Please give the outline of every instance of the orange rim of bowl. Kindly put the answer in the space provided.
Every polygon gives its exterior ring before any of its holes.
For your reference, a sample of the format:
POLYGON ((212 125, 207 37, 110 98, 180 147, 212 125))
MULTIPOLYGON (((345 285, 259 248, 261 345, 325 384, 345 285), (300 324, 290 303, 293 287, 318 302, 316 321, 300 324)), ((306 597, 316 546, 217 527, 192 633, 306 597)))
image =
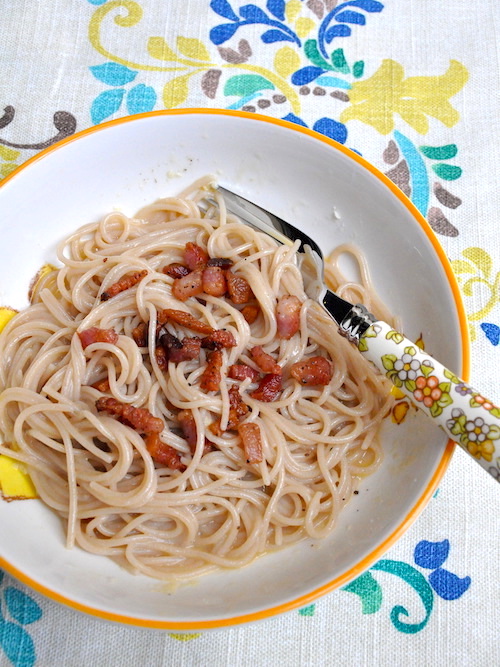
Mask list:
MULTIPOLYGON (((259 611, 229 618, 203 621, 185 621, 179 622, 139 618, 101 610, 68 598, 39 583, 0 557, 0 566, 28 586, 55 601, 102 619, 136 626, 160 629, 189 631, 222 628, 264 619, 311 604, 316 599, 344 585, 364 572, 386 552, 406 531, 420 514, 434 493, 449 464, 456 444, 449 440, 437 467, 423 492, 414 506, 400 524, 387 538, 359 562, 341 575, 312 591, 293 600, 259 611)), ((391 180, 365 159, 348 148, 325 136, 307 128, 279 119, 241 111, 220 109, 187 108, 182 109, 157 111, 128 116, 85 129, 64 139, 33 156, 0 182, 0 188, 30 165, 72 142, 106 128, 150 117, 185 115, 218 115, 238 117, 271 124, 301 133, 322 142, 340 152, 366 169, 376 178, 389 188, 419 224, 431 243, 443 267, 455 302, 462 344, 462 363, 461 376, 468 382, 470 370, 470 347, 468 323, 459 288, 448 258, 429 224, 414 205, 391 180)))

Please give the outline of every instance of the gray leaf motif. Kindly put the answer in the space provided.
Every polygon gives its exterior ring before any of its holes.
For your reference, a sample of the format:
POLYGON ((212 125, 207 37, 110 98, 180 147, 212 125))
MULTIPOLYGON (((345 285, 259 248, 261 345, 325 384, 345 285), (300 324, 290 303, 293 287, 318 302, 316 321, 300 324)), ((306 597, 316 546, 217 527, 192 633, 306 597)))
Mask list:
POLYGON ((0 129, 7 126, 13 120, 15 113, 15 108, 10 105, 9 105, 4 108, 4 113, 2 117, 0 119, 0 129))
POLYGON ((348 94, 344 92, 339 90, 336 90, 330 93, 331 98, 332 97, 340 100, 344 102, 349 102, 349 98, 348 94))
POLYGON ((338 3, 339 0, 324 0, 324 3, 328 12, 329 12, 335 8, 338 3))
POLYGON ((216 95, 219 82, 222 73, 221 70, 213 69, 209 69, 203 76, 201 80, 201 87, 206 96, 210 99, 214 99, 216 95))
POLYGON ((322 0, 309 0, 306 4, 309 9, 320 19, 323 18, 324 12, 324 7, 323 2, 320 1, 322 0))
POLYGON ((245 62, 250 58, 252 54, 252 50, 250 45, 247 40, 241 39, 238 44, 238 51, 231 48, 218 47, 218 50, 222 58, 226 61, 233 64, 241 64, 245 62))
POLYGON ((395 141, 391 139, 388 144, 387 148, 383 151, 383 158, 386 163, 391 165, 396 164, 399 158, 399 150, 395 141))
POLYGON ((401 160, 394 168, 384 173, 402 190, 405 195, 411 197, 410 175, 408 167, 406 160, 401 160))
POLYGON ((459 197, 453 195, 447 190, 439 183, 435 181, 433 188, 434 193, 439 202, 444 206, 448 208, 454 209, 461 205, 462 201, 459 197))
POLYGON ((436 207, 430 207, 427 214, 427 219, 432 229, 438 234, 449 237, 455 237, 459 235, 458 229, 451 224, 440 209, 436 207))

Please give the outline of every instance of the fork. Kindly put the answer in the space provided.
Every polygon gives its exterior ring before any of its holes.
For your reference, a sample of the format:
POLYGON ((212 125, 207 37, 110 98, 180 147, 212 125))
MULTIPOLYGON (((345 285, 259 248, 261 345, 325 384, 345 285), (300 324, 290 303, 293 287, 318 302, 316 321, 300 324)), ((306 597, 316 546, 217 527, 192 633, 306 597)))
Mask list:
POLYGON ((498 481, 500 481, 500 409, 402 334, 396 331, 387 323, 376 319, 362 304, 353 305, 327 288, 324 282, 324 263, 322 251, 316 242, 303 232, 284 220, 254 203, 219 185, 217 189, 223 197, 228 211, 238 217, 243 223, 269 235, 282 244, 291 246, 298 240, 300 244, 298 252, 304 254, 314 267, 318 280, 311 281, 304 287, 307 296, 321 304, 338 326, 340 334, 344 336, 384 375, 454 441, 458 444, 498 481))

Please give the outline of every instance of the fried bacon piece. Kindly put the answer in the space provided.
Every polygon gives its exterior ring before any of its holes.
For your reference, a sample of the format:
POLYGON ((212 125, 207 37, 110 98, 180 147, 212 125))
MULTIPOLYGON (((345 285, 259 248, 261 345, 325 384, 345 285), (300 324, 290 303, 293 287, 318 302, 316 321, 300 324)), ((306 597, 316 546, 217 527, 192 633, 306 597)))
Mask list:
POLYGON ((109 379, 106 377, 92 384, 91 386, 99 391, 103 393, 107 393, 111 390, 110 389, 109 379))
POLYGON ((235 304, 245 304, 253 298, 253 293, 247 280, 240 276, 235 275, 229 270, 226 271, 227 288, 230 298, 235 304))
POLYGON ((155 462, 168 468, 174 470, 184 471, 186 467, 182 462, 179 452, 169 445, 161 441, 158 433, 149 433, 145 439, 146 448, 155 462))
POLYGON ((146 270, 141 270, 125 276, 111 286, 101 294, 101 301, 105 301, 132 287, 142 280, 149 272, 146 270))
POLYGON ((227 288, 227 281, 225 276, 225 272, 221 267, 215 266, 207 266, 203 271, 202 278, 203 292, 208 295, 219 297, 225 295, 227 288))
POLYGON ((299 330, 300 322, 300 317, 301 303, 296 296, 288 295, 279 297, 276 309, 277 329, 278 337, 282 339, 289 339, 299 330))
POLYGON ((257 305, 247 305, 240 311, 246 321, 249 325, 253 324, 257 318, 260 312, 260 307, 257 305))
POLYGON ((246 364, 234 364, 229 367, 228 372, 228 376, 232 379, 238 380, 242 381, 248 378, 253 382, 256 382, 260 376, 259 372, 252 368, 246 364))
POLYGON ((185 337, 181 342, 179 339, 168 332, 166 332, 161 336, 160 341, 161 346, 164 348, 167 359, 173 363, 178 363, 182 361, 192 360, 198 357, 200 353, 201 341, 198 337, 185 337))
POLYGON ((262 444, 260 428, 257 424, 246 422, 238 426, 238 432, 241 438, 247 462, 247 463, 254 464, 261 462, 263 459, 262 444))
POLYGON ((181 301, 186 301, 189 297, 196 296, 202 293, 203 289, 202 280, 202 270, 198 269, 178 279, 174 279, 172 287, 172 295, 181 301))
POLYGON ((163 421, 159 418, 153 416, 147 408, 137 408, 119 401, 110 397, 102 397, 96 400, 96 407, 98 411, 103 411, 118 418, 124 423, 141 433, 159 433, 164 429, 163 421))
POLYGON ((229 390, 229 399, 230 407, 226 429, 222 430, 220 421, 212 423, 209 427, 210 431, 219 438, 225 431, 238 429, 237 428, 240 422, 240 418, 248 413, 249 409, 242 399, 237 386, 233 385, 229 390))
POLYGON ((148 326, 145 322, 141 322, 139 325, 132 330, 132 335, 133 339, 139 347, 146 347, 148 344, 148 326))
POLYGON ((193 452, 196 446, 197 438, 197 432, 196 423, 191 410, 181 410, 177 416, 181 429, 185 439, 191 450, 193 452))
POLYGON ((105 343, 116 344, 118 340, 118 334, 112 329, 103 329, 96 327, 91 327, 78 333, 83 349, 94 343, 105 343))
POLYGON ((184 261, 188 268, 192 271, 202 268, 206 265, 209 260, 209 257, 206 251, 195 243, 189 242, 186 245, 184 253, 184 261))
POLYGON ((178 350, 172 350, 170 354, 170 361, 177 365, 180 361, 189 361, 192 359, 197 359, 200 355, 201 340, 195 336, 191 337, 187 336, 182 339, 182 347, 178 350))
POLYGON ((217 257, 215 258, 210 258, 207 263, 207 267, 219 267, 225 270, 231 268, 233 265, 233 261, 228 258, 217 257))
POLYGON ((236 346, 236 341, 232 333, 224 330, 215 330, 208 336, 204 337, 201 341, 201 347, 212 350, 232 347, 236 346))
POLYGON ((209 353, 207 359, 207 365, 200 379, 200 388, 204 391, 218 391, 221 380, 222 354, 218 349, 209 353))
POLYGON ((165 349, 162 345, 158 345, 155 349, 155 356, 157 364, 160 370, 165 371, 168 367, 168 357, 167 353, 165 349))
POLYGON ((179 338, 173 335, 168 332, 163 333, 160 338, 160 343, 164 348, 167 354, 167 357, 169 357, 172 350, 178 349, 182 348, 182 343, 179 338))
POLYGON ((291 376, 297 380, 301 385, 306 386, 327 385, 331 380, 333 373, 332 364, 324 357, 320 356, 316 356, 296 363, 291 366, 290 371, 291 376))
POLYGON ((253 398, 265 402, 271 402, 276 400, 282 388, 282 375, 272 374, 270 373, 265 375, 260 381, 258 387, 249 395, 253 398))
POLYGON ((173 363, 178 363, 182 361, 187 361, 198 358, 200 354, 201 340, 196 337, 184 337, 182 340, 181 347, 171 349, 169 355, 169 360, 173 363))
POLYGON ((165 309, 158 313, 158 322, 163 325, 167 322, 173 322, 190 330, 198 333, 207 334, 212 334, 215 330, 209 324, 199 321, 189 313, 184 311, 172 309, 165 309))
POLYGON ((163 267, 162 272, 167 275, 175 279, 177 279, 187 275, 190 273, 190 269, 184 265, 180 263, 174 262, 163 267))
MULTIPOLYGON (((190 448, 192 455, 195 451, 197 442, 197 429, 195 420, 191 410, 182 410, 176 415, 185 439, 190 448)), ((212 450, 212 445, 209 441, 205 439, 203 454, 205 454, 212 450)))
POLYGON ((271 355, 265 352, 261 346, 255 346, 250 350, 252 357, 261 370, 265 373, 269 373, 277 375, 281 374, 282 370, 278 363, 274 359, 271 355))
POLYGON ((209 425, 208 428, 212 434, 218 437, 221 437, 224 431, 221 429, 220 425, 220 421, 216 422, 214 422, 209 425))
POLYGON ((233 385, 229 390, 229 398, 230 406, 227 430, 231 430, 237 428, 239 424, 240 418, 248 413, 249 409, 247 405, 243 400, 237 386, 233 385))

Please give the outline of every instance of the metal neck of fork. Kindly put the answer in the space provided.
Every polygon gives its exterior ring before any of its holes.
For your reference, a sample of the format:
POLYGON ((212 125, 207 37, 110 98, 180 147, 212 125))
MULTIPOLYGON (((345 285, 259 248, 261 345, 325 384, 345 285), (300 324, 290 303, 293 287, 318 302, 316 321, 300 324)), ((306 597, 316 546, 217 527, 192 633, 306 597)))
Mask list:
POLYGON ((359 345, 360 339, 367 330, 376 320, 375 316, 368 311, 364 305, 360 304, 355 304, 343 319, 339 326, 339 333, 344 336, 352 343, 359 345))

